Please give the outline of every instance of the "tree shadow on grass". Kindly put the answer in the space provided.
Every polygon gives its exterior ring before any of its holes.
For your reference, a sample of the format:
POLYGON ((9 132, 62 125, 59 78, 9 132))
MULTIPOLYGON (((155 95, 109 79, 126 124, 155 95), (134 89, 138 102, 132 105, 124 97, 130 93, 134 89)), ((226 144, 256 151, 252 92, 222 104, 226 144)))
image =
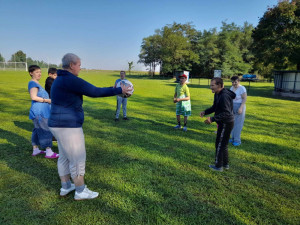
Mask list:
POLYGON ((24 130, 32 132, 31 131, 33 130, 33 126, 32 122, 27 121, 29 122, 14 121, 13 121, 15 125, 16 126, 24 130))

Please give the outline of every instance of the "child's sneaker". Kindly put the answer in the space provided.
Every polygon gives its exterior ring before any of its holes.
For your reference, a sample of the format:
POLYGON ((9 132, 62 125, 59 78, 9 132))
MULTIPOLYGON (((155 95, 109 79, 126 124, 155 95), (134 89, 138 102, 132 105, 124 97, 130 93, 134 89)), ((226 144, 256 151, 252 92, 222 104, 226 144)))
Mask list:
POLYGON ((185 125, 183 128, 184 133, 185 132, 187 131, 187 127, 185 125))
POLYGON ((229 143, 233 143, 233 139, 231 139, 233 138, 229 139, 229 143))
POLYGON ((180 129, 181 127, 181 125, 177 125, 173 128, 176 129, 180 129))
POLYGON ((74 199, 77 200, 82 200, 93 199, 97 197, 98 197, 99 193, 98 192, 94 192, 88 189, 86 185, 84 189, 81 193, 78 193, 76 190, 75 193, 74 199))
POLYGON ((237 147, 238 146, 242 145, 240 144, 242 143, 233 142, 232 145, 237 147))
POLYGON ((62 197, 67 195, 68 194, 72 191, 75 190, 75 184, 71 183, 71 187, 67 189, 61 188, 60 191, 60 196, 62 196, 62 197))
POLYGON ((40 148, 37 148, 33 149, 33 151, 32 156, 36 156, 40 154, 44 154, 47 152, 40 150, 38 149, 40 148))

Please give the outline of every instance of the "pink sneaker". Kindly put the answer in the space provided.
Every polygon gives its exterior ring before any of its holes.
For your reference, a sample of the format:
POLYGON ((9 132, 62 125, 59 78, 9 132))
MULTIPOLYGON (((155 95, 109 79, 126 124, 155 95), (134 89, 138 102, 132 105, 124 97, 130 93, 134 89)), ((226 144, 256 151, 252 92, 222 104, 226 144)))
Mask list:
POLYGON ((40 154, 45 154, 46 152, 41 150, 40 152, 35 154, 33 152, 32 156, 36 156, 40 154))
POLYGON ((52 152, 54 153, 50 156, 45 155, 45 159, 46 158, 54 159, 59 157, 59 154, 52 152))

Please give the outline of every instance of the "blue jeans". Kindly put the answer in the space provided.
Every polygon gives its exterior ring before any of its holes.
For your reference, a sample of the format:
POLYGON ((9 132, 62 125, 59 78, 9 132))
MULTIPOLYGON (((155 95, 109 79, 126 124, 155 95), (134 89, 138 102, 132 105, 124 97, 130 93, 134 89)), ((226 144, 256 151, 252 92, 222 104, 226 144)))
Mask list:
POLYGON ((32 136, 31 138, 33 147, 35 145, 42 147, 41 148, 53 147, 52 146, 52 134, 49 129, 48 126, 48 119, 39 117, 36 117, 38 118, 33 119, 34 128, 32 132, 32 136))
POLYGON ((119 118, 120 110, 122 104, 123 113, 123 116, 124 118, 127 117, 127 98, 122 98, 124 97, 117 96, 117 105, 116 114, 116 118, 119 118))
POLYGON ((234 142, 241 144, 241 133, 243 126, 245 118, 246 105, 245 104, 243 110, 241 114, 238 114, 238 109, 240 108, 241 104, 242 103, 235 103, 233 104, 234 120, 234 126, 231 133, 231 138, 233 139, 233 143, 234 142))

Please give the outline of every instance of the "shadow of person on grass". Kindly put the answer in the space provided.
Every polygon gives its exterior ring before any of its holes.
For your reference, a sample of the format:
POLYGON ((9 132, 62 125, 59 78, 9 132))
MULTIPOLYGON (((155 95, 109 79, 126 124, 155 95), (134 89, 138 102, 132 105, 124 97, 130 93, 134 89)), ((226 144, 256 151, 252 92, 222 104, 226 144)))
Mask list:
POLYGON ((43 157, 45 155, 39 155, 35 157, 31 156, 32 152, 32 147, 29 141, 23 137, 12 132, 0 129, 0 138, 8 141, 4 144, 0 144, 1 148, 0 155, 2 160, 11 168, 22 173, 25 173, 29 175, 34 177, 39 180, 48 188, 52 189, 57 190, 58 179, 52 180, 53 177, 57 177, 57 173, 56 164, 57 160, 50 160, 43 157), (42 160, 46 160, 44 164, 42 160))

